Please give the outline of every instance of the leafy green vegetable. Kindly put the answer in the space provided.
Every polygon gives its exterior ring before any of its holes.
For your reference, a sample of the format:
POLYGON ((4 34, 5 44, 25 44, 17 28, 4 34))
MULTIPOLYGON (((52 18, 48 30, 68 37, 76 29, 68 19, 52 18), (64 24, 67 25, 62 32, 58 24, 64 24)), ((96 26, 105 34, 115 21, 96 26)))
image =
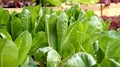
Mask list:
POLYGON ((30 54, 33 55, 35 54, 33 53, 35 53, 37 49, 45 47, 49 46, 48 45, 47 36, 46 32, 41 32, 43 31, 39 32, 38 33, 34 35, 32 45, 32 49, 31 47, 30 54))
POLYGON ((1 17, 0 21, 0 28, 3 29, 7 29, 7 23, 8 23, 10 19, 10 15, 9 11, 0 9, 1 15, 0 19, 1 17))
POLYGON ((25 31, 19 35, 16 39, 15 42, 18 48, 19 55, 18 56, 18 65, 21 65, 22 63, 25 59, 26 58, 29 51, 32 45, 32 38, 31 34, 27 31, 25 31))
POLYGON ((5 29, 0 29, 0 39, 6 38, 7 39, 12 40, 12 38, 9 34, 5 29))
POLYGON ((0 39, 0 67, 16 67, 17 65, 18 53, 18 49, 16 45, 15 45, 13 41, 6 39, 0 39))
POLYGON ((49 14, 48 17, 46 19, 46 29, 47 33, 48 41, 49 46, 55 48, 53 49, 57 49, 57 39, 56 26, 57 18, 57 14, 56 13, 52 13, 49 18, 49 14))
POLYGON ((29 10, 25 9, 24 9, 21 14, 21 17, 20 17, 22 24, 22 30, 24 31, 28 30, 27 31, 31 32, 32 30, 33 25, 32 27, 32 21, 31 12, 29 10))
POLYGON ((15 17, 12 17, 11 26, 11 33, 14 40, 16 39, 14 38, 18 38, 17 37, 22 31, 22 23, 19 18, 15 17))
POLYGON ((87 33, 90 37, 92 42, 95 42, 100 36, 103 30, 103 28, 102 24, 101 19, 97 18, 96 16, 92 16, 90 20, 89 22, 88 20, 88 24, 87 33), (95 37, 94 38, 94 36, 95 36, 95 37))
POLYGON ((64 40, 64 39, 63 35, 64 37, 67 31, 68 26, 68 22, 67 15, 64 13, 62 13, 58 18, 56 26, 57 26, 57 33, 58 41, 57 39, 58 45, 58 51, 60 51, 60 49, 59 48, 64 40))
POLYGON ((24 7, 22 13, 17 13, 15 12, 11 14, 13 15, 9 15, 9 13, 4 14, 4 10, 0 7, 0 17, 2 17, 0 21, 0 26, 4 26, 0 29, 0 67, 38 67, 39 65, 45 67, 45 66, 50 67, 120 67, 120 54, 119 56, 120 48, 120 31, 119 29, 115 31, 113 30, 109 31, 107 30, 109 26, 109 22, 108 20, 107 24, 103 23, 103 20, 96 16, 95 15, 92 11, 84 11, 80 9, 79 10, 77 4, 69 9, 65 10, 64 12, 62 11, 54 11, 51 9, 46 9, 48 8, 41 9, 41 7, 40 6, 32 7, 24 7), (11 17, 9 21, 6 21, 5 18, 7 14, 11 17), (15 44, 14 44, 12 40, 14 40, 15 44), (14 65, 13 61, 14 62, 16 63, 14 65), (6 60, 10 60, 10 62, 8 61, 6 60), (16 54, 15 55, 15 56, 12 55, 16 54))
POLYGON ((65 62, 64 67, 91 67, 96 64, 96 62, 94 58, 89 54, 82 52, 80 52, 75 54, 65 62))
POLYGON ((119 56, 120 46, 119 48, 120 44, 120 41, 119 43, 120 39, 119 36, 120 38, 120 32, 119 31, 115 31, 111 30, 112 31, 105 32, 105 34, 102 34, 104 35, 100 38, 99 45, 100 43, 100 48, 105 55, 103 60, 101 64, 103 67, 107 66, 111 67, 110 66, 112 67, 113 65, 114 64, 114 67, 120 66, 120 64, 116 64, 119 63, 120 55, 119 56), (102 63, 106 62, 108 64, 105 65, 102 63), (114 63, 113 62, 114 60, 114 63))
POLYGON ((54 50, 50 50, 48 53, 47 58, 47 67, 60 67, 61 59, 60 55, 54 50))

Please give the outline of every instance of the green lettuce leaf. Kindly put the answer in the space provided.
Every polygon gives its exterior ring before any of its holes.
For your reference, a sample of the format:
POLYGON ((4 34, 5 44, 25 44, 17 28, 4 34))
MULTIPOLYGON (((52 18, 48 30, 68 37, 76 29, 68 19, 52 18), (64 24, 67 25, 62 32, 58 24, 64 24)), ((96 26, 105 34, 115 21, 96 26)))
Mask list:
POLYGON ((90 55, 90 54, 82 52, 79 52, 75 54, 71 57, 65 62, 64 67, 91 67, 96 64, 96 60, 93 58, 94 57, 90 55))
POLYGON ((31 34, 27 31, 25 31, 22 33, 16 38, 15 43, 17 45, 19 53, 18 58, 18 65, 21 65, 22 63, 25 59, 26 58, 29 51, 32 45, 32 38, 31 34))
POLYGON ((10 40, 6 39, 0 39, 0 67, 17 67, 18 53, 18 49, 14 42, 10 40))
POLYGON ((119 56, 120 48, 120 31, 116 31, 113 30, 105 32, 104 33, 101 37, 99 41, 100 48, 101 50, 104 54, 104 58, 103 58, 101 63, 102 67, 108 66, 111 67, 114 65, 114 67, 119 67, 120 65, 120 60, 119 62, 120 58, 120 54, 119 56), (108 64, 103 64, 105 62, 108 64), (116 64, 117 63, 119 64, 116 64))
POLYGON ((47 33, 48 41, 49 46, 55 48, 53 49, 57 49, 57 33, 56 28, 57 18, 57 14, 55 12, 53 13, 50 15, 49 14, 47 18, 46 16, 46 29, 47 33))
POLYGON ((12 40, 12 38, 8 32, 4 29, 0 29, 0 39, 4 39, 3 38, 7 39, 12 40))

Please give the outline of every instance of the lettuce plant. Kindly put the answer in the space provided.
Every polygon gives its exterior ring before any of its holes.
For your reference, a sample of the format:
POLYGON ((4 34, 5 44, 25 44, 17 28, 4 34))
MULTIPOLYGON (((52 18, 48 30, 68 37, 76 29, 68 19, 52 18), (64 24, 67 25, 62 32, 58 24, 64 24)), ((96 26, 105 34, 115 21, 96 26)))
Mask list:
POLYGON ((0 23, 1 26, 0 31, 0 67, 8 67, 12 64, 12 67, 32 67, 32 66, 36 67, 40 66, 47 67, 120 67, 120 54, 119 56, 120 48, 120 30, 108 30, 110 23, 108 20, 106 25, 103 20, 95 15, 92 11, 84 11, 80 9, 79 9, 77 5, 73 5, 70 9, 66 9, 65 11, 54 11, 50 9, 45 8, 43 9, 42 10, 40 6, 32 7, 24 7, 22 12, 20 13, 13 12, 10 16, 10 18, 4 19, 5 18, 4 11, 1 7, 0 12, 0 16, 2 17, 0 23), (5 20, 10 19, 9 22, 5 20), (10 62, 5 60, 7 60, 10 59, 10 62), (5 24, 3 20, 7 22, 5 24))

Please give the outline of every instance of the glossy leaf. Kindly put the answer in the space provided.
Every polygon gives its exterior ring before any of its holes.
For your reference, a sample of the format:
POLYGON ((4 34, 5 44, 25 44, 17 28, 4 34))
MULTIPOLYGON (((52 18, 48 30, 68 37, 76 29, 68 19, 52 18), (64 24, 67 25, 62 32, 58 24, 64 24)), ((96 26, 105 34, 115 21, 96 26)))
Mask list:
POLYGON ((67 15, 64 13, 63 13, 58 17, 57 24, 57 33, 58 41, 57 39, 58 43, 58 53, 60 51, 60 47, 63 41, 64 41, 64 37, 62 36, 65 36, 66 33, 68 28, 68 22, 67 15))
POLYGON ((1 29, 7 29, 7 23, 10 22, 10 15, 9 11, 5 10, 4 9, 1 17, 0 28, 1 29))
MULTIPOLYGON (((55 48, 53 49, 57 49, 57 33, 56 28, 57 18, 57 14, 55 12, 51 14, 50 17, 46 17, 46 29, 47 33, 48 41, 49 46, 55 48)), ((48 14, 48 16, 49 16, 49 15, 48 14)))
POLYGON ((91 67, 96 64, 96 62, 94 58, 89 54, 87 53, 79 52, 75 54, 71 57, 65 62, 64 67, 91 67))
POLYGON ((43 47, 45 48, 40 48, 35 52, 34 56, 35 60, 40 61, 46 61, 46 57, 48 52, 53 49, 50 47, 43 47))
POLYGON ((61 62, 61 57, 60 56, 56 51, 52 49, 52 50, 49 51, 47 55, 47 67, 62 67, 60 66, 61 62))
POLYGON ((22 31, 22 23, 19 18, 15 17, 12 17, 11 26, 11 33, 14 40, 15 40, 15 39, 22 31))
POLYGON ((103 30, 103 28, 102 24, 101 19, 97 18, 99 17, 94 16, 92 17, 91 18, 88 22, 88 26, 86 34, 87 33, 90 37, 92 42, 95 42, 100 36, 103 30), (95 37, 94 38, 94 36, 95 36, 95 37))
POLYGON ((46 32, 41 32, 43 31, 39 32, 38 33, 34 35, 33 40, 32 47, 30 51, 30 54, 33 55, 34 55, 34 54, 37 50, 37 49, 45 47, 49 46, 48 45, 47 36, 46 32))
MULTIPOLYGON (((106 32, 102 35, 102 36, 100 40, 99 39, 100 48, 105 55, 103 59, 102 64, 104 61, 104 60, 108 59, 108 60, 104 62, 106 62, 110 59, 112 59, 119 63, 120 55, 119 56, 120 49, 119 45, 120 47, 120 41, 119 43, 120 39, 119 36, 120 38, 120 32, 116 31, 111 31, 113 30, 106 32)), ((109 63, 109 65, 114 65, 110 63, 109 63)), ((104 66, 103 64, 101 65, 104 66)), ((117 67, 116 65, 115 67, 117 67)))
POLYGON ((18 49, 16 45, 10 40, 6 39, 0 39, 0 67, 16 67, 17 65, 18 53, 18 49))
POLYGON ((35 21, 37 22, 35 27, 35 31, 36 33, 40 31, 45 31, 45 20, 46 16, 44 15, 40 17, 39 18, 39 19, 35 21))
POLYGON ((20 66, 25 59, 26 58, 29 51, 32 45, 32 38, 31 34, 27 31, 25 31, 19 35, 16 39, 15 42, 18 48, 19 53, 18 58, 18 63, 20 66))
POLYGON ((78 38, 80 46, 79 45, 80 49, 81 52, 86 52, 93 55, 94 53, 93 45, 89 36, 88 34, 87 36, 87 34, 83 32, 79 32, 79 37, 78 38))
POLYGON ((28 30, 27 31, 31 32, 32 30, 33 25, 32 27, 32 21, 31 12, 29 10, 25 9, 24 9, 21 14, 20 19, 22 23, 22 30, 24 31, 28 30))
POLYGON ((5 38, 11 40, 12 40, 12 38, 8 32, 4 29, 0 29, 0 39, 5 38))
POLYGON ((75 22, 71 25, 70 26, 67 30, 66 34, 64 34, 66 35, 62 37, 64 38, 63 43, 62 41, 60 48, 59 46, 60 50, 60 55, 63 56, 63 59, 66 59, 70 57, 74 52, 78 52, 80 50, 80 46, 79 41, 80 43, 79 36, 81 35, 78 33, 83 31, 82 23, 81 23, 77 21, 78 22, 75 22))

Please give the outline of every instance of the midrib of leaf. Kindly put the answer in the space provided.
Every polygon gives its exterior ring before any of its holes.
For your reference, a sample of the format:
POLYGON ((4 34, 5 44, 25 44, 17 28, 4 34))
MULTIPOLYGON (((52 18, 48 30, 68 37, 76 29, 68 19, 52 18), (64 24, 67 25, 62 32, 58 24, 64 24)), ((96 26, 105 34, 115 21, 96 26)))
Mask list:
POLYGON ((73 30, 75 26, 73 26, 73 27, 70 31, 68 35, 66 37, 64 41, 61 46, 63 46, 67 41, 73 30))
MULTIPOLYGON (((75 27, 74 25, 73 27, 70 31, 68 35, 66 37, 64 41, 61 45, 62 48, 63 46, 67 41, 72 32, 75 27)), ((63 60, 62 59, 62 64, 64 64, 67 59, 70 59, 68 58, 72 56, 71 55, 67 57, 63 60)), ((66 33, 67 33, 67 32, 66 31, 66 33)))
POLYGON ((109 58, 108 60, 109 60, 117 65, 117 67, 119 67, 120 65, 120 63, 116 61, 113 59, 109 58))
POLYGON ((82 51, 88 53, 86 51, 82 46, 81 44, 80 48, 81 46, 82 51))
POLYGON ((50 16, 48 15, 46 15, 47 19, 46 17, 47 23, 46 21, 47 25, 47 31, 48 35, 47 33, 48 41, 48 45, 50 46, 51 45, 50 41, 49 32, 49 20, 50 16))
POLYGON ((105 53, 105 57, 103 58, 107 59, 108 58, 107 54, 109 46, 108 47, 109 44, 107 40, 107 45, 105 53))

